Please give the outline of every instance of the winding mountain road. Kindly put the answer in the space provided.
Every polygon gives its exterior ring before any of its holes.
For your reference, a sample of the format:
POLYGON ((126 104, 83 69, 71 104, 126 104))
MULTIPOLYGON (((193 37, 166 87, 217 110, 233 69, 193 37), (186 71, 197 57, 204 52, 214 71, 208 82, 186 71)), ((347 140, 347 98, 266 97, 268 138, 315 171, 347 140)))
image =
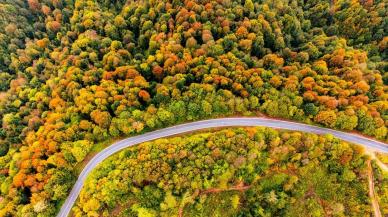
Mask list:
POLYGON ((338 138, 348 142, 358 144, 370 149, 385 153, 388 153, 388 144, 358 135, 310 125, 288 121, 256 117, 243 117, 239 118, 227 118, 213 119, 182 124, 162 129, 136 136, 125 139, 115 143, 101 151, 90 160, 79 176, 68 197, 62 206, 60 211, 56 217, 67 217, 80 192, 89 173, 101 162, 113 154, 125 148, 156 139, 194 131, 199 130, 218 127, 237 127, 258 126, 262 126, 281 129, 292 130, 320 134, 331 134, 338 138))

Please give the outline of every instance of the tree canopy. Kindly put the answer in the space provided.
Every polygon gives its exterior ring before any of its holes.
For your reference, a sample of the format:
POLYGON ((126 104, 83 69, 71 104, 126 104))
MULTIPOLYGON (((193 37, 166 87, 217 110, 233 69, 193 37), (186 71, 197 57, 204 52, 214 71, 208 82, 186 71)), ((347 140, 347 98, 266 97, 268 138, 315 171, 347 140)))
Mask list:
POLYGON ((329 135, 325 136, 295 132, 274 130, 269 128, 257 127, 255 128, 234 128, 158 140, 141 144, 137 146, 128 148, 106 159, 89 176, 73 210, 74 216, 250 216, 358 216, 371 215, 370 199, 368 193, 367 162, 370 158, 363 154, 363 148, 348 144, 329 135))
POLYGON ((272 117, 288 119, 343 130, 353 130, 380 140, 387 141, 388 112, 387 89, 387 17, 386 2, 382 0, 216 0, 168 0, 164 1, 150 0, 131 1, 123 0, 0 0, 0 216, 54 216, 73 183, 77 174, 76 169, 94 148, 108 139, 134 135, 182 122, 223 116, 264 114, 272 117))

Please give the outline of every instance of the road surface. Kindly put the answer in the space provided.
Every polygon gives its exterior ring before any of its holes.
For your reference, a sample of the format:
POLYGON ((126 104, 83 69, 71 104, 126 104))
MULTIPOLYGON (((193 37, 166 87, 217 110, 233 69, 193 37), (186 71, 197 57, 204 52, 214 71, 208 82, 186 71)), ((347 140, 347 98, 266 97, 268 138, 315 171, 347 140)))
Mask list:
POLYGON ((81 190, 87 176, 100 162, 117 152, 125 148, 156 139, 175 135, 209 128, 222 127, 233 127, 256 126, 262 126, 274 128, 299 131, 320 134, 331 134, 338 138, 348 142, 358 144, 370 149, 385 153, 388 153, 388 144, 358 135, 310 125, 288 121, 256 117, 243 117, 239 118, 227 118, 213 119, 182 124, 158 130, 129 138, 119 141, 106 148, 93 157, 84 168, 65 202, 62 206, 60 211, 56 217, 67 217, 81 190))

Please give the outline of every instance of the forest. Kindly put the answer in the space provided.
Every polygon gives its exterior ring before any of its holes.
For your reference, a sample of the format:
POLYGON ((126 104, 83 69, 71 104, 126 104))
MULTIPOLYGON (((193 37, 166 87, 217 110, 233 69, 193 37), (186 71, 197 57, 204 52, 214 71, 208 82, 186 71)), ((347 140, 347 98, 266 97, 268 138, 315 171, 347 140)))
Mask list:
MULTIPOLYGON (((367 177, 369 156, 364 155, 363 148, 346 143, 329 135, 324 136, 288 131, 282 131, 261 127, 251 127, 249 128, 231 128, 157 140, 126 149, 110 157, 97 167, 88 178, 73 211, 73 216, 137 216, 141 217, 162 216, 261 216, 265 217, 276 216, 373 216, 368 193, 367 177)), ((386 207, 388 198, 387 189, 388 174, 384 174, 375 166, 375 181, 380 187, 378 191, 384 211, 388 214, 386 207)))
POLYGON ((112 138, 128 137, 183 122, 226 116, 266 116, 291 120, 341 130, 354 132, 387 142, 388 110, 388 36, 388 13, 386 0, 139 0, 0 0, 0 216, 54 216, 68 194, 78 174, 75 168, 84 162, 96 145, 112 138))
POLYGON ((377 199, 382 213, 380 214, 384 215, 388 215, 388 174, 385 170, 385 172, 374 162, 372 166, 373 166, 374 182, 377 199))

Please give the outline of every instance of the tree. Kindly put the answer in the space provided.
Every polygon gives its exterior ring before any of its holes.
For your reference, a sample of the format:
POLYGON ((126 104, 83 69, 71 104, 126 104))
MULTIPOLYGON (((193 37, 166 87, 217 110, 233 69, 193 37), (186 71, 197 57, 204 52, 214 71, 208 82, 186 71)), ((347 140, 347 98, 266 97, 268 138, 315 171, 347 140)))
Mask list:
POLYGON ((11 75, 7 73, 3 72, 4 73, 0 73, 0 91, 4 91, 8 89, 9 89, 9 85, 12 78, 12 75, 11 75))
POLYGON ((38 0, 29 0, 27 1, 30 9, 34 11, 38 11, 39 10, 41 5, 40 4, 38 0))
POLYGON ((358 123, 358 119, 357 116, 354 115, 350 116, 345 114, 345 112, 339 112, 337 118, 335 126, 340 129, 345 130, 352 130, 356 128, 358 123))
POLYGON ((75 142, 72 145, 71 152, 72 154, 75 158, 77 162, 81 162, 86 156, 94 144, 87 140, 80 140, 75 142))
POLYGON ((110 125, 111 117, 109 113, 105 111, 104 111, 95 110, 90 113, 90 116, 95 123, 101 127, 106 128, 110 125))
POLYGON ((46 26, 47 29, 52 32, 58 32, 60 30, 61 26, 61 24, 57 21, 51 21, 47 23, 46 26))
POLYGON ((244 6, 244 8, 246 8, 248 12, 253 13, 254 11, 254 5, 252 1, 253 0, 246 0, 244 6))
POLYGON ((162 108, 160 108, 157 112, 157 116, 166 126, 169 125, 174 122, 174 114, 162 108))
POLYGON ((370 88, 368 84, 364 81, 359 81, 361 82, 358 82, 354 85, 356 90, 361 93, 366 93, 370 88))
POLYGON ((284 62, 283 58, 280 57, 275 54, 267 54, 267 55, 263 57, 264 65, 266 68, 273 69, 279 68, 283 66, 284 62))
POLYGON ((306 103, 303 107, 304 111, 307 115, 311 115, 315 116, 319 111, 319 108, 314 105, 314 103, 306 103))
POLYGON ((186 47, 189 48, 195 48, 197 46, 197 42, 195 38, 194 37, 190 37, 186 42, 186 47))
POLYGON ((18 173, 16 173, 18 174, 14 176, 13 181, 13 185, 16 187, 20 187, 24 186, 24 181, 26 177, 26 176, 22 171, 18 173))
POLYGON ((325 126, 329 127, 333 127, 335 125, 337 118, 337 117, 336 113, 332 110, 327 110, 329 111, 320 111, 315 117, 315 121, 324 125, 325 126))
POLYGON ((147 91, 143 90, 139 91, 139 97, 141 97, 143 101, 147 102, 150 101, 150 95, 147 91))
POLYGON ((83 208, 83 211, 86 212, 94 211, 98 211, 98 210, 100 207, 101 206, 99 201, 97 199, 93 198, 92 198, 87 201, 89 202, 86 202, 83 208))

